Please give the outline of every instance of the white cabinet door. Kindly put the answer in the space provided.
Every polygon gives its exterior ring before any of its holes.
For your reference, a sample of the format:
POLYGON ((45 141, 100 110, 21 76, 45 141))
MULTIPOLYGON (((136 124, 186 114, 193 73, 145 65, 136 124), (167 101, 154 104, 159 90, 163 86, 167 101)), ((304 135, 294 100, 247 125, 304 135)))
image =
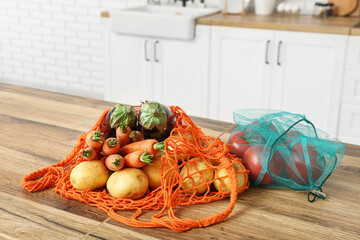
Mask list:
POLYGON ((350 36, 349 38, 347 56, 346 67, 349 71, 350 70, 360 71, 360 36, 350 36))
POLYGON ((238 109, 255 108, 268 108, 269 106, 271 85, 272 55, 274 31, 268 30, 232 28, 230 27, 212 27, 210 84, 209 89, 209 100, 210 118, 226 121, 233 121, 232 112, 238 109))
POLYGON ((347 36, 337 35, 276 31, 276 52, 274 56, 276 63, 273 76, 272 107, 296 113, 305 114, 308 119, 315 124, 315 126, 327 132, 334 138, 337 134, 341 92, 347 36))
POLYGON ((122 35, 111 32, 109 35, 109 59, 108 64, 109 73, 106 99, 117 102, 134 105, 139 105, 141 100, 153 98, 151 89, 152 85, 152 75, 151 62, 153 58, 151 48, 153 40, 140 37, 122 35))
POLYGON ((164 39, 158 40, 154 39, 154 83, 154 99, 168 105, 176 105, 184 109, 187 114, 195 116, 207 117, 207 112, 208 104, 207 100, 208 86, 209 58, 210 27, 196 25, 196 38, 192 41, 187 41, 164 39))

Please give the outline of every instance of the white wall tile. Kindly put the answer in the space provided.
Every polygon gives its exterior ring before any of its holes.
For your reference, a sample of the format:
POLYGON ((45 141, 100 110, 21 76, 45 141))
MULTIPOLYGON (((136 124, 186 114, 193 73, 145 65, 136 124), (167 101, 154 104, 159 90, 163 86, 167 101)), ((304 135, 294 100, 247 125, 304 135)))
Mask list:
POLYGON ((32 17, 34 19, 51 19, 52 14, 51 12, 39 11, 31 11, 30 13, 30 17, 32 17))
POLYGON ((62 5, 50 4, 41 4, 41 9, 42 11, 55 12, 63 12, 63 7, 62 5))
POLYGON ((98 0, 76 0, 76 5, 80 6, 89 7, 99 7, 100 5, 100 1, 98 0))
POLYGON ((41 49, 29 48, 23 48, 23 53, 28 55, 37 56, 41 56, 43 55, 43 51, 41 49))
POLYGON ((56 66, 48 65, 45 68, 45 70, 49 72, 60 73, 62 74, 67 72, 65 67, 56 66))
POLYGON ((55 50, 62 52, 68 52, 72 53, 77 51, 77 47, 76 46, 72 46, 67 44, 58 44, 56 45, 55 46, 55 50))
POLYGON ((51 43, 55 43, 64 44, 65 42, 65 38, 61 36, 47 35, 45 36, 43 36, 44 42, 51 43))
POLYGON ((79 62, 77 61, 70 60, 64 59, 66 60, 57 60, 57 62, 56 62, 58 66, 62 66, 70 68, 78 68, 79 66, 79 62))
POLYGON ((42 65, 43 64, 53 64, 54 66, 55 62, 55 58, 51 58, 43 56, 39 57, 35 57, 34 59, 34 62, 42 65))

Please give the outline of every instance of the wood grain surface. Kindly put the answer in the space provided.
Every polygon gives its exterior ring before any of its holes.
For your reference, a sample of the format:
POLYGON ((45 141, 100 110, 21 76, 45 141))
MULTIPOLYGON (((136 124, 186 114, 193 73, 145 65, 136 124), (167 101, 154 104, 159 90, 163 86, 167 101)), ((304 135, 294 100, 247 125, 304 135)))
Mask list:
POLYGON ((317 18, 310 15, 283 15, 279 14, 267 15, 257 15, 253 14, 239 15, 226 15, 220 13, 198 18, 197 20, 197 24, 220 26, 267 29, 289 31, 313 32, 318 33, 341 34, 347 35, 351 34, 351 29, 359 22, 359 18, 332 17, 326 18, 317 18))
MULTIPOLYGON (((323 189, 327 194, 326 200, 320 199, 310 204, 306 199, 307 193, 288 190, 277 190, 252 187, 238 197, 237 203, 231 215, 224 222, 205 228, 193 229, 183 233, 178 233, 162 228, 150 229, 130 227, 111 219, 102 211, 75 200, 68 200, 53 192, 51 188, 39 192, 29 193, 21 187, 20 181, 26 174, 62 160, 75 144, 80 134, 92 127, 100 114, 108 108, 112 107, 114 103, 49 92, 4 84, 0 84, 0 153, 2 157, 0 168, 0 239, 195 239, 346 239, 360 239, 360 209, 360 146, 347 145, 346 155, 338 168, 324 185, 323 189)), ((212 215, 226 208, 230 200, 226 199, 213 203, 180 208, 176 209, 177 216, 184 218, 193 218, 198 219, 212 215)), ((217 136, 233 124, 198 118, 192 118, 208 135, 217 136)), ((132 213, 124 211, 119 213, 129 217, 132 213)), ((141 218, 146 219, 152 215, 150 211, 141 218)), ((228 134, 224 134, 221 139, 226 140, 228 134)))
POLYGON ((358 36, 360 36, 360 23, 357 28, 352 28, 351 33, 351 35, 358 36))
POLYGON ((358 4, 358 0, 330 0, 327 2, 335 4, 334 5, 334 14, 338 16, 345 16, 351 13, 356 9, 358 4))

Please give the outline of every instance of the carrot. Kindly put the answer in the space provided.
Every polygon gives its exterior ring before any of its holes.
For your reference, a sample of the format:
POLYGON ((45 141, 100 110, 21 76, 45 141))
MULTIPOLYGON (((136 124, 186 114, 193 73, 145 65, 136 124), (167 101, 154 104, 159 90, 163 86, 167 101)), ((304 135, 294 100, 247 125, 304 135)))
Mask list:
POLYGON ((154 155, 148 155, 146 149, 145 152, 141 151, 137 151, 127 154, 124 158, 126 168, 127 167, 136 168, 140 168, 146 165, 151 163, 151 160, 154 155))
POLYGON ((144 140, 144 136, 143 133, 142 133, 139 131, 132 131, 129 136, 132 141, 135 142, 142 141, 144 140))
POLYGON ((119 154, 123 156, 136 151, 143 151, 143 153, 146 149, 148 153, 151 154, 155 155, 160 150, 164 148, 164 142, 158 142, 157 140, 153 139, 148 139, 138 142, 131 143, 123 147, 119 150, 119 154))
POLYGON ((85 148, 87 149, 82 149, 81 152, 81 156, 83 156, 86 160, 90 161, 98 158, 99 155, 94 149, 90 148, 85 148))
POLYGON ((123 168, 124 166, 125 161, 123 159, 121 155, 117 154, 113 154, 108 156, 105 161, 105 164, 108 169, 112 171, 117 171, 123 168))
POLYGON ((116 140, 116 138, 108 138, 103 145, 102 152, 101 152, 104 156, 108 156, 114 154, 115 154, 119 151, 120 147, 120 145, 119 141, 116 140))
POLYGON ((131 132, 131 128, 129 127, 121 128, 123 127, 118 127, 116 131, 116 137, 118 141, 119 141, 121 146, 124 146, 130 143, 131 140, 129 136, 131 132))
POLYGON ((86 139, 85 141, 88 146, 93 149, 97 150, 101 149, 104 141, 104 133, 101 133, 99 129, 98 131, 91 131, 87 134, 86 139))

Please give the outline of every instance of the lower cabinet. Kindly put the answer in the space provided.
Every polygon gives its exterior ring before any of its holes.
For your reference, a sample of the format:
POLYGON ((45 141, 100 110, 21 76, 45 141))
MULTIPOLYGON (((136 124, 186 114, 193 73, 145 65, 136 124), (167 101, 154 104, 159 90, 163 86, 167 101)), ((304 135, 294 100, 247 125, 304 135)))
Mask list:
POLYGON ((348 45, 346 67, 343 88, 342 97, 342 101, 340 117, 339 126, 339 137, 342 141, 354 144, 360 145, 360 36, 350 36, 348 45))
POLYGON ((155 61, 153 70, 154 70, 153 78, 154 84, 154 99, 168 105, 173 105, 180 106, 188 114, 193 116, 208 117, 208 111, 210 107, 207 100, 208 98, 209 59, 210 27, 199 25, 196 29, 196 38, 192 41, 182 41, 166 39, 158 41, 156 52, 158 52, 158 59, 155 61))
POLYGON ((113 101, 135 105, 139 105, 141 100, 155 100, 167 105, 175 105, 180 106, 190 115, 203 117, 207 117, 209 105, 207 101, 208 94, 209 56, 210 26, 197 26, 195 39, 191 41, 149 38, 143 37, 123 35, 112 32, 108 35, 108 53, 109 57, 108 62, 108 75, 105 99, 113 101))
POLYGON ((303 114, 318 128, 326 132, 332 137, 339 137, 345 141, 360 144, 360 37, 349 37, 345 35, 310 33, 229 27, 196 25, 196 38, 192 41, 161 39, 122 35, 112 32, 108 36, 109 55, 108 66, 108 80, 106 86, 106 100, 137 105, 143 100, 155 100, 164 104, 181 106, 189 115, 233 122, 232 112, 238 109, 263 108, 276 109, 303 114), (344 68, 346 71, 344 80, 344 68), (349 45, 346 53, 348 41, 349 45))
POLYGON ((303 114, 319 128, 328 133, 333 137, 337 136, 340 107, 343 66, 345 59, 347 36, 327 34, 304 33, 283 31, 273 31, 224 27, 213 27, 212 33, 210 91, 210 103, 213 109, 210 114, 211 118, 227 121, 232 121, 232 111, 242 108, 269 108, 283 110, 295 113, 303 114))
POLYGON ((275 37, 276 51, 274 62, 272 98, 272 108, 303 114, 318 128, 326 132, 332 137, 336 137, 338 133, 339 116, 341 104, 341 91, 343 79, 344 66, 346 50, 347 36, 343 35, 294 32, 276 31, 275 37))
POLYGON ((209 102, 210 108, 209 117, 214 119, 232 122, 232 114, 234 110, 248 108, 270 108, 271 83, 272 61, 271 61, 274 31, 268 30, 262 30, 246 29, 227 27, 212 27, 211 50, 210 80, 209 97, 209 102))

